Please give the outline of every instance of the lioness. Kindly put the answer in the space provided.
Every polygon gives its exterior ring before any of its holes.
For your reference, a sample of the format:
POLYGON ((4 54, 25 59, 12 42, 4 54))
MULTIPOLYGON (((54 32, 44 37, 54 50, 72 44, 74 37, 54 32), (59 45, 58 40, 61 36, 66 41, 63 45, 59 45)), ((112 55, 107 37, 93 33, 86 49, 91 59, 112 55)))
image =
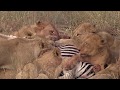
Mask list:
POLYGON ((106 39, 108 43, 108 48, 109 46, 110 50, 116 59, 117 61, 119 57, 120 44, 120 40, 118 38, 114 37, 109 33, 104 31, 96 33, 102 37, 102 38, 106 39))
POLYGON ((79 25, 73 32, 73 36, 78 36, 85 33, 96 33, 97 31, 95 25, 94 25, 90 23, 83 23, 79 25))
POLYGON ((15 79, 15 77, 17 73, 17 71, 16 70, 4 69, 0 69, 0 79, 15 79))
POLYGON ((97 34, 91 33, 88 33, 81 35, 79 39, 79 36, 76 40, 76 44, 75 44, 78 49, 80 49, 80 55, 81 59, 79 60, 84 61, 85 61, 90 63, 94 65, 99 65, 101 66, 101 70, 105 68, 104 66, 107 64, 114 63, 116 61, 114 57, 112 56, 110 51, 109 50, 108 46, 107 45, 108 43, 106 39, 97 34), (80 39, 80 43, 79 41, 80 39))
POLYGON ((60 37, 58 32, 54 25, 53 25, 49 22, 41 22, 39 21, 33 25, 31 25, 23 27, 19 30, 13 33, 15 34, 12 35, 16 35, 18 37, 25 37, 29 38, 29 37, 37 35, 40 36, 44 37, 48 39, 54 40, 58 40, 60 37))
POLYGON ((73 29, 73 35, 70 36, 73 36, 69 39, 61 39, 56 42, 63 45, 65 45, 69 44, 74 45, 74 39, 75 39, 79 36, 86 33, 96 33, 97 31, 96 27, 94 26, 96 25, 92 25, 91 23, 84 23, 80 24, 74 31, 73 29))
POLYGON ((43 39, 35 39, 31 40, 33 39, 30 40, 22 38, 17 38, 8 40, 0 41, 0 68, 8 69, 17 70, 21 70, 24 65, 30 62, 31 62, 37 58, 43 53, 51 47, 51 45, 49 48, 49 44, 48 44, 44 41, 41 40, 43 39))
POLYGON ((57 77, 59 73, 58 73, 57 69, 58 71, 57 67, 61 64, 62 60, 61 56, 60 51, 58 48, 54 48, 46 52, 40 57, 34 61, 32 62, 34 63, 30 63, 24 66, 23 70, 19 73, 17 74, 16 78, 21 79, 19 78, 24 78, 28 79, 33 78, 41 79, 46 78, 46 79, 50 78, 48 79, 53 79, 57 77))

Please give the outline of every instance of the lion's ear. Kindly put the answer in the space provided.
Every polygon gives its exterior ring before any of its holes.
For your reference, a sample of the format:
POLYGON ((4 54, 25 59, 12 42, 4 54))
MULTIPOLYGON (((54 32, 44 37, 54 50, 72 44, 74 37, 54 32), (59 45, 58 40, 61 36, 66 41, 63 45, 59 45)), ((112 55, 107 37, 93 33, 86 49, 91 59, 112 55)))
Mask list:
POLYGON ((39 21, 36 23, 36 30, 39 29, 39 30, 43 30, 47 24, 45 23, 47 22, 43 22, 39 21))
POLYGON ((39 26, 43 23, 41 21, 37 21, 36 24, 38 26, 39 26))
POLYGON ((43 22, 38 21, 36 24, 36 26, 34 28, 35 33, 38 33, 46 27, 44 26, 43 22))
POLYGON ((39 21, 37 23, 36 21, 36 26, 39 27, 44 27, 45 26, 45 22, 39 21))

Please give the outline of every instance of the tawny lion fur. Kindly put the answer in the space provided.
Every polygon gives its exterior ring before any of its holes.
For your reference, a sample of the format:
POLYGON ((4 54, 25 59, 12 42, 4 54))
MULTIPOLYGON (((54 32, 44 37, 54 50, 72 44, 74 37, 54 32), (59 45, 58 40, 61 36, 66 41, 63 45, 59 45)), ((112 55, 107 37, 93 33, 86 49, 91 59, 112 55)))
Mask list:
POLYGON ((16 38, 14 39, 9 40, 5 41, 7 40, 3 41, 0 41, 0 68, 3 68, 13 70, 21 70, 24 65, 30 62, 31 62, 37 58, 49 48, 49 44, 48 44, 40 39, 35 39, 31 40, 33 39, 30 40, 22 38, 16 38))
POLYGON ((95 25, 94 25, 90 23, 83 23, 79 25, 73 32, 73 36, 77 36, 87 33, 93 33, 97 32, 95 25))
POLYGON ((79 36, 86 33, 96 33, 97 31, 95 25, 93 25, 90 23, 84 23, 80 24, 74 31, 73 29, 73 34, 71 38, 69 39, 61 39, 56 42, 63 45, 69 44, 72 45, 74 45, 74 39, 75 39, 79 36))
POLYGON ((108 43, 108 48, 109 46, 110 50, 116 59, 117 61, 119 57, 119 55, 120 51, 119 53, 120 47, 120 40, 118 38, 114 37, 110 34, 108 32, 102 31, 103 32, 98 32, 98 33, 102 38, 106 39, 108 43))
POLYGON ((13 35, 17 36, 18 37, 22 37, 29 38, 29 37, 37 35, 43 37, 48 38, 46 39, 58 40, 60 37, 58 32, 54 25, 53 25, 49 22, 41 22, 39 21, 33 25, 31 25, 23 27, 19 30, 13 33, 13 35))
POLYGON ((34 79, 32 78, 39 79, 53 79, 58 77, 60 72, 59 71, 59 67, 58 67, 61 63, 62 61, 59 49, 57 48, 52 49, 54 50, 50 50, 46 52, 39 58, 34 61, 33 61, 32 65, 31 63, 27 65, 25 65, 25 66, 21 72, 19 73, 17 73, 19 74, 15 77, 19 79, 21 78, 24 79, 22 78, 27 79, 32 79, 30 78, 34 79))
POLYGON ((106 63, 107 65, 111 63, 115 63, 116 61, 114 57, 112 56, 110 51, 107 45, 108 44, 106 39, 101 37, 101 36, 96 34, 90 33, 86 33, 88 34, 81 35, 80 38, 78 38, 76 39, 78 43, 76 43, 76 46, 79 50, 80 48, 80 55, 76 56, 79 58, 77 60, 75 55, 74 57, 75 59, 71 60, 71 62, 75 62, 74 61, 75 60, 76 63, 77 62, 76 60, 80 61, 79 60, 88 62, 94 65, 99 65, 101 66, 101 70, 103 70, 106 63), (80 44, 79 42, 80 39, 80 44))

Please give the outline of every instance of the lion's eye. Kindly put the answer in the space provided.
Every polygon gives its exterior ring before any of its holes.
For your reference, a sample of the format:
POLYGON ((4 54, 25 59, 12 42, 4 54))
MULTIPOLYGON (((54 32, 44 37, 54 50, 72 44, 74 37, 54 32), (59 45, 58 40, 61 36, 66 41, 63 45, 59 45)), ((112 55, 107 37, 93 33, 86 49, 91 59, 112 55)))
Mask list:
POLYGON ((50 34, 53 34, 54 32, 55 31, 50 31, 50 34))
POLYGON ((82 34, 77 34, 77 36, 78 36, 82 34))
POLYGON ((101 43, 104 43, 106 41, 102 40, 101 39, 101 43))
POLYGON ((97 32, 93 32, 91 33, 95 33, 97 32))
POLYGON ((115 34, 110 34, 113 35, 115 34))
POLYGON ((27 33, 28 36, 32 36, 32 33, 27 33))

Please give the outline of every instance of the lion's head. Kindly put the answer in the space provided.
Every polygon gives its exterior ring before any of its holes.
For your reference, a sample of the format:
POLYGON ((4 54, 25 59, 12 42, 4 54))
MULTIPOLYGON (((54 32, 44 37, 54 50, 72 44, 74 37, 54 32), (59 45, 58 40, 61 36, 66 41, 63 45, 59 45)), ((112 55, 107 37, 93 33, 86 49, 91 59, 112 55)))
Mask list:
POLYGON ((110 47, 114 44, 114 38, 110 33, 103 31, 101 32, 96 33, 101 36, 103 38, 107 40, 108 44, 109 48, 110 47))
POLYGON ((38 36, 44 37, 48 39, 54 40, 54 41, 59 39, 60 37, 58 32, 54 25, 49 22, 42 22, 38 21, 38 22, 32 25, 22 27, 19 31, 14 32, 13 35, 15 35, 19 37, 31 38, 32 37, 37 35, 38 36))
POLYGON ((97 30, 96 29, 95 25, 94 25, 90 23, 83 23, 79 25, 73 32, 73 36, 77 36, 81 35, 85 33, 96 33, 97 30))
MULTIPOLYGON (((49 22, 41 22, 39 21, 34 25, 33 26, 36 33, 36 35, 42 36, 52 40, 58 40, 60 37, 58 32, 54 25, 49 22)), ((31 25, 31 27, 32 27, 32 26, 31 25)))
POLYGON ((77 40, 79 41, 80 39, 80 42, 75 45, 80 49, 80 55, 83 56, 93 56, 97 54, 102 50, 104 49, 102 48, 106 46, 106 40, 97 34, 91 33, 88 33, 81 35, 79 39, 79 36, 77 40))

